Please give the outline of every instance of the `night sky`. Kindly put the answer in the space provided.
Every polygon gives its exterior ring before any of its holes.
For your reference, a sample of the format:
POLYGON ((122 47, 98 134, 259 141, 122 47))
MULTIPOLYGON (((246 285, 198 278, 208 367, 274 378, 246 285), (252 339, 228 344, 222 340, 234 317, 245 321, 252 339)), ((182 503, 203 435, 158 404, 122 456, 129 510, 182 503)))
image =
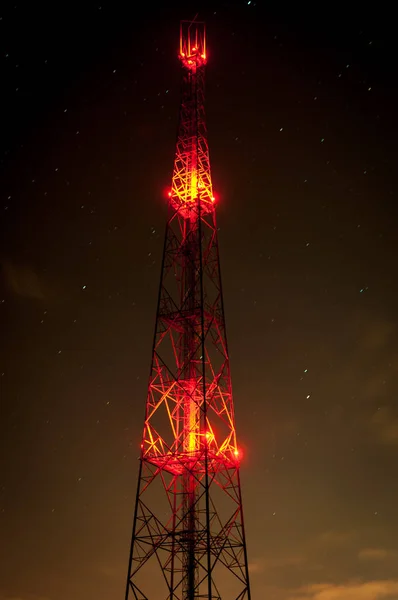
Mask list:
POLYGON ((219 242, 238 434, 243 455, 242 480, 253 600, 396 600, 398 596, 398 430, 397 125, 396 42, 391 13, 349 15, 332 4, 313 9, 275 10, 265 3, 243 1, 156 8, 156 3, 86 2, 77 10, 70 4, 2 3, 0 14, 1 133, 0 138, 0 313, 1 343, 0 600, 116 600, 124 597, 146 390, 151 353, 166 209, 165 189, 170 185, 179 105, 180 67, 177 57, 179 21, 196 15, 207 21, 209 53, 206 106, 214 188, 218 199, 219 242))

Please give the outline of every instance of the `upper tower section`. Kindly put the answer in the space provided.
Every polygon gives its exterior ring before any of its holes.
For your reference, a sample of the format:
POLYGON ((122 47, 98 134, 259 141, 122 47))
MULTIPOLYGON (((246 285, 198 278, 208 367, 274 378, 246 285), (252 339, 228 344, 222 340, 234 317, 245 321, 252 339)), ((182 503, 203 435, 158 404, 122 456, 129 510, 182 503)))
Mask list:
POLYGON ((204 22, 188 21, 181 21, 180 26, 180 47, 179 56, 182 66, 182 92, 172 184, 169 194, 170 205, 174 210, 178 210, 179 215, 192 221, 200 214, 205 214, 214 211, 214 199, 212 187, 204 103, 206 52, 206 37, 205 26, 204 22))
POLYGON ((180 52, 179 57, 186 68, 192 71, 195 70, 199 66, 206 64, 206 31, 204 22, 188 21, 180 21, 180 52))

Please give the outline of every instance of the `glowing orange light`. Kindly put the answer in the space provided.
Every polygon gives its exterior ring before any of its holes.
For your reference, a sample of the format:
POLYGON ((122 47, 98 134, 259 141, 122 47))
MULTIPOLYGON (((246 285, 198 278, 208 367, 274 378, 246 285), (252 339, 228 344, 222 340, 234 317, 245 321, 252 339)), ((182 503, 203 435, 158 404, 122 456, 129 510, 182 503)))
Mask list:
POLYGON ((198 413, 197 406, 196 402, 190 399, 189 406, 189 425, 190 429, 188 435, 188 448, 190 453, 194 452, 197 448, 197 436, 196 432, 198 423, 197 415, 198 413))
POLYGON ((205 435, 207 443, 209 443, 214 440, 214 434, 212 432, 208 431, 207 431, 205 435))

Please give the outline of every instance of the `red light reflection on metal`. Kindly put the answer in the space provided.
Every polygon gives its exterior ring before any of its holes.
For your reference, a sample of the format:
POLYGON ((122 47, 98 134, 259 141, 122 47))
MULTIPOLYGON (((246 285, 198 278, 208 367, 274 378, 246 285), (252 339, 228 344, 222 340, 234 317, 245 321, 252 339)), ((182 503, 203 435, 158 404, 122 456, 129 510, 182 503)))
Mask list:
POLYGON ((206 61, 206 44, 204 23, 182 22, 180 34, 180 58, 182 66, 182 96, 172 184, 168 194, 169 215, 167 224, 153 349, 140 460, 140 469, 126 599, 147 600, 154 597, 175 600, 196 600, 200 598, 250 600, 250 592, 239 475, 240 452, 237 443, 219 263, 215 202, 212 186, 204 109, 204 69, 206 61), (157 572, 159 576, 158 590, 147 591, 157 572))

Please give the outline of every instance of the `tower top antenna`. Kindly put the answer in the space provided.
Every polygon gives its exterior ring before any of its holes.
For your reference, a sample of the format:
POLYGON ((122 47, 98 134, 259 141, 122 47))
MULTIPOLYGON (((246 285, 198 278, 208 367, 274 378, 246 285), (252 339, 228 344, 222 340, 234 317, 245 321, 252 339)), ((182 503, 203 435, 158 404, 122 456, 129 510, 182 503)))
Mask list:
POLYGON ((187 21, 185 20, 180 22, 180 51, 179 56, 184 66, 190 70, 196 70, 196 68, 205 64, 206 62, 206 30, 205 23, 200 21, 196 21, 197 16, 191 21, 187 21))

